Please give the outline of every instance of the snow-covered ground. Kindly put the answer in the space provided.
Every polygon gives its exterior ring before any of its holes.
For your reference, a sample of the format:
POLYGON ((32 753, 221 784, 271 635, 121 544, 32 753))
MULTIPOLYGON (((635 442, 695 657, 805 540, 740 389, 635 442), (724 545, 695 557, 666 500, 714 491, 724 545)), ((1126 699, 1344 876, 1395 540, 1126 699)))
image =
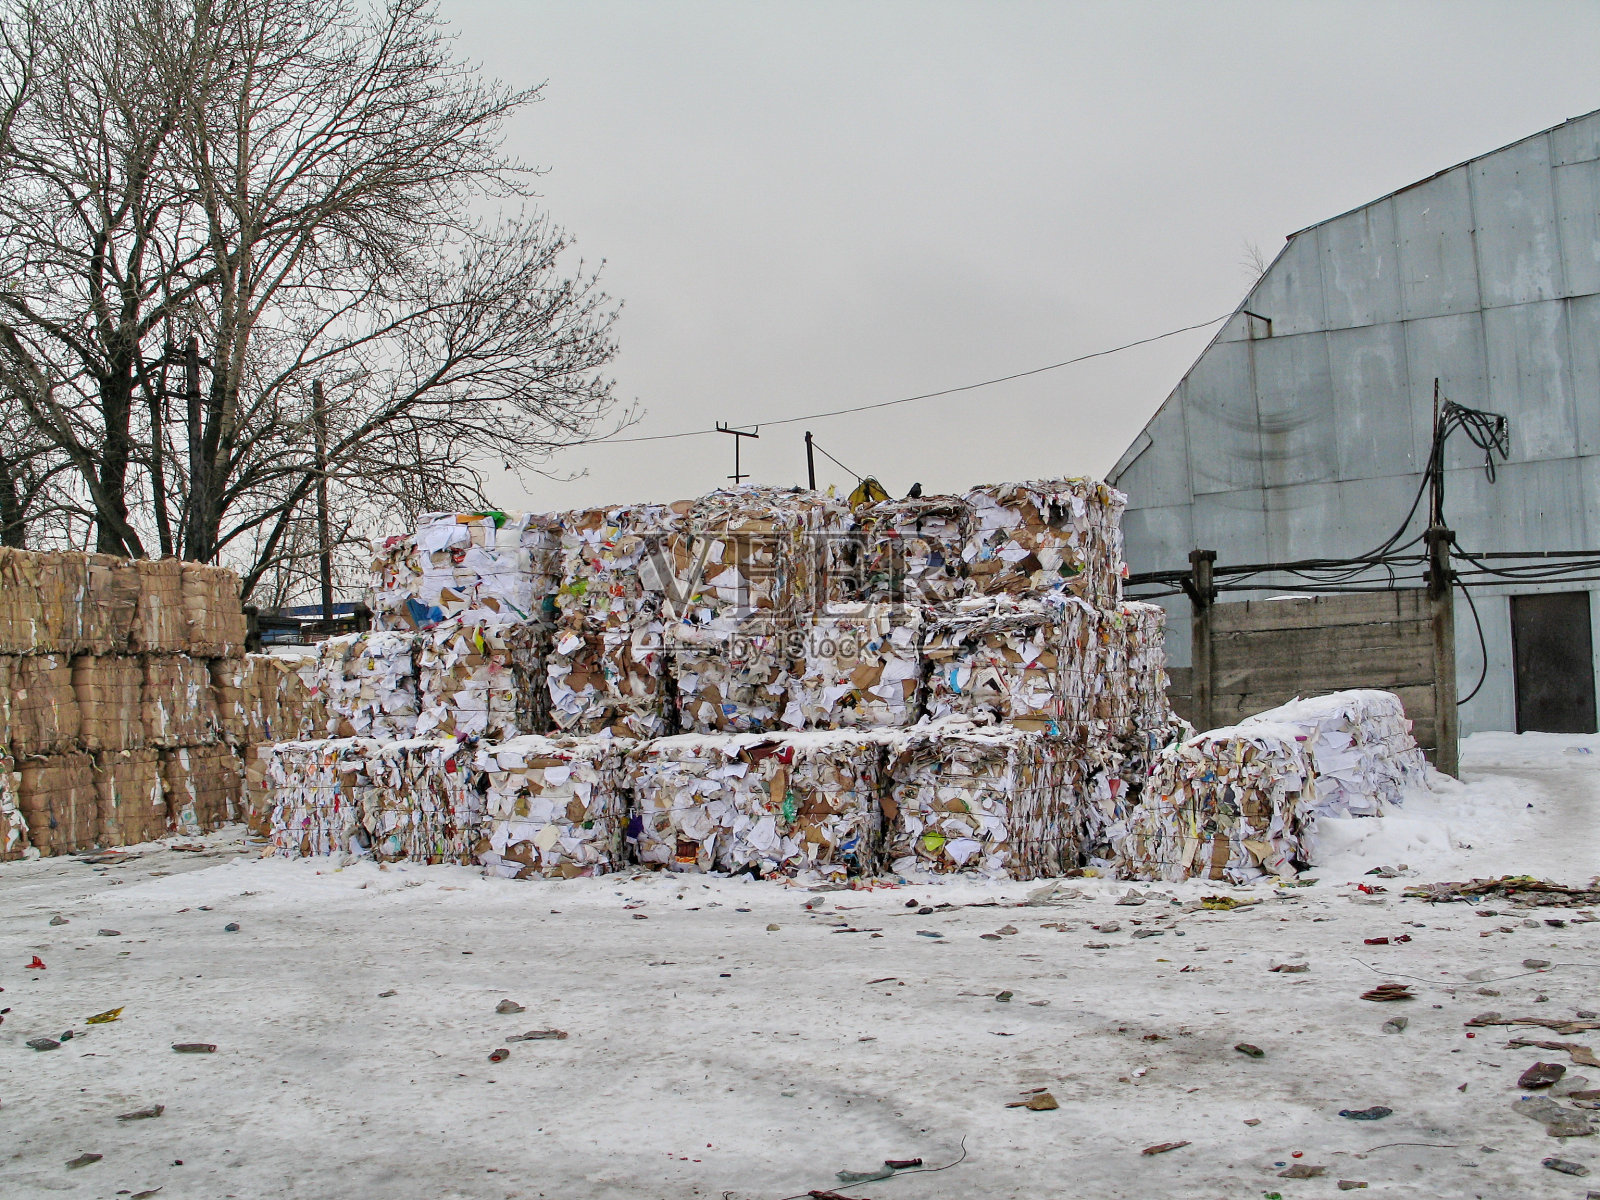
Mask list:
MULTIPOLYGON (((814 892, 774 884, 655 875, 561 882, 486 881, 472 870, 259 859, 234 836, 210 838, 204 855, 156 848, 119 866, 49 859, 0 869, 0 1195, 366 1198, 796 1197, 816 1188, 889 1200, 941 1197, 1324 1197, 1357 1180, 1371 1197, 1581 1197, 1600 1184, 1600 1137, 1558 1140, 1512 1109, 1518 1074, 1537 1059, 1568 1062, 1566 1052, 1505 1047, 1511 1036, 1553 1038, 1549 1031, 1462 1027, 1479 1011, 1564 1018, 1600 1005, 1600 924, 1546 925, 1573 912, 1401 901, 1406 883, 1520 872, 1582 885, 1600 868, 1600 739, 1481 735, 1465 745, 1465 779, 1379 820, 1324 822, 1317 884, 1301 888, 1137 885, 1145 904, 1117 906, 1129 884, 1065 880, 1078 897, 1025 904, 1041 885, 953 882, 868 891, 814 892), (950 1163, 951 1170, 842 1185, 837 1170, 869 1171, 891 1157, 950 1163), (1418 998, 1384 1005, 1358 998, 1384 979, 1411 983, 1418 998), (1261 903, 1226 913, 1193 908, 1188 902, 1218 892, 1261 903), (1060 1103, 1054 1112, 1006 1106, 1043 1087, 1060 1103), (1551 1154, 1590 1166, 1588 1180, 1540 1167, 1551 1154), (43 1053, 24 1043, 72 1029, 75 1037, 43 1053), (1322 1178, 1281 1179, 1293 1164, 1326 1166, 1322 1178), (1394 1110, 1377 1122, 1339 1116, 1375 1104, 1394 1110), (511 1035, 554 1027, 567 1038, 512 1042, 511 1035), (1387 880, 1363 872, 1404 863, 1415 874, 1387 880), (158 1119, 116 1119, 153 1103, 166 1106, 158 1119), (182 1042, 215 1043, 211 1055, 174 1053, 182 1042), (87 1026, 86 1017, 117 1007, 120 1020, 87 1026), (1370 947, 1363 939, 1404 934, 1410 942, 1370 947), (1156 1156, 1141 1149, 1179 1140, 1191 1144, 1156 1156)), ((1566 1039, 1598 1047, 1600 1030, 1566 1039)))

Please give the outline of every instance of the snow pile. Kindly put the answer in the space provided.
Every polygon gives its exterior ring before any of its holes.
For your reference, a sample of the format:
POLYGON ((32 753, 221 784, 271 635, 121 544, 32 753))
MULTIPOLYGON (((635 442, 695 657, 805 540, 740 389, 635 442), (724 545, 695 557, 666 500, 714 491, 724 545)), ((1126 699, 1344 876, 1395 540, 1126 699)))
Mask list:
POLYGON ((1411 726, 1398 695, 1380 690, 1349 690, 1291 702, 1245 719, 1240 725, 1262 724, 1294 727, 1309 751, 1317 779, 1316 796, 1317 812, 1330 815, 1380 815, 1386 805, 1400 805, 1407 788, 1426 784, 1430 768, 1411 733, 1411 726))

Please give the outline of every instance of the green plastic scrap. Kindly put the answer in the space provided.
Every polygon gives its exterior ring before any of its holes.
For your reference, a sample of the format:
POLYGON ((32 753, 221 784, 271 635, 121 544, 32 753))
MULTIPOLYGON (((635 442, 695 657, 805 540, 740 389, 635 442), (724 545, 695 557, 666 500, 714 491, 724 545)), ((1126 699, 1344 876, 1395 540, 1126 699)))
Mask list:
POLYGON ((784 821, 792 823, 795 819, 798 809, 796 798, 792 791, 787 791, 781 809, 784 821))

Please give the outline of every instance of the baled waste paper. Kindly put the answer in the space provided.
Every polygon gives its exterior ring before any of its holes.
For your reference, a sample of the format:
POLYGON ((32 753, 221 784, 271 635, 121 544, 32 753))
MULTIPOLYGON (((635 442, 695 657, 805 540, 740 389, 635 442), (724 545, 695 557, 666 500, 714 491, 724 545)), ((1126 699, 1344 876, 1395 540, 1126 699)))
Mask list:
POLYGON ((453 736, 504 739, 543 725, 546 700, 543 653, 546 639, 541 626, 504 619, 497 613, 479 608, 448 619, 419 634, 417 655, 420 711, 415 727, 417 736, 453 736))
POLYGON ((4 747, 0 745, 0 861, 7 861, 23 857, 30 847, 27 821, 22 811, 19 792, 20 779, 15 760, 4 747))
POLYGON ((622 843, 629 815, 622 760, 634 743, 605 736, 555 739, 526 734, 499 743, 478 745, 473 765, 484 784, 484 818, 475 853, 488 875, 504 878, 599 876, 620 869, 624 862, 622 843))
POLYGON ((975 509, 964 497, 935 496, 883 501, 866 507, 859 513, 861 554, 857 577, 861 600, 906 600, 927 603, 948 603, 964 597, 970 587, 963 556, 975 526, 975 509))
POLYGON ((1429 766, 1413 736, 1398 695, 1380 690, 1349 690, 1294 701, 1247 718, 1241 725, 1264 724, 1292 726, 1299 730, 1316 775, 1316 803, 1318 812, 1330 815, 1379 815, 1386 805, 1400 805, 1406 788, 1426 784, 1429 766))
POLYGON ((61 654, 37 654, 12 659, 9 698, 9 742, 12 752, 20 758, 33 755, 64 753, 74 748, 80 733, 81 718, 73 682, 70 659, 61 654))
POLYGON ((879 803, 885 737, 876 731, 817 731, 781 734, 681 735, 647 742, 628 754, 627 774, 637 812, 627 831, 640 863, 687 871, 753 871, 760 876, 814 872, 832 880, 875 871, 883 838, 879 803))
POLYGON ((1120 601, 1123 569, 1120 521, 1127 498, 1106 484, 1087 478, 984 486, 970 490, 964 497, 973 510, 973 528, 961 555, 975 594, 1015 593, 1059 589, 1104 608, 1120 601))
POLYGON ((93 844, 98 824, 98 804, 90 756, 80 751, 61 754, 34 756, 18 760, 18 806, 27 825, 32 846, 45 856, 65 854, 93 844))
POLYGON ((559 574, 559 529, 555 519, 538 514, 493 512, 429 513, 422 517, 415 532, 381 538, 373 545, 371 597, 375 628, 390 630, 424 630, 474 610, 488 611, 507 621, 545 620, 544 600, 554 589, 559 574))
POLYGON ((143 660, 142 715, 146 743, 165 748, 213 744, 218 740, 221 724, 207 661, 183 654, 147 655, 143 660))
POLYGON ((268 821, 273 851, 284 856, 320 856, 345 851, 361 852, 361 847, 355 836, 359 826, 358 793, 366 784, 366 762, 380 744, 372 739, 343 738, 279 743, 270 748, 265 780, 271 798, 268 821))
POLYGON ((177 832, 189 835, 211 832, 238 818, 242 807, 242 768, 237 754, 227 745, 193 745, 174 749, 161 750, 159 754, 161 771, 167 799, 169 825, 177 832))
POLYGON ((356 773, 355 842, 381 861, 407 860, 434 863, 467 864, 473 862, 484 805, 471 771, 473 750, 454 739, 420 738, 366 745, 362 770, 356 773))
POLYGON ((340 737, 377 737, 404 739, 414 735, 420 707, 415 664, 416 635, 401 631, 375 631, 328 638, 320 644, 316 665, 316 691, 327 712, 327 733, 340 737))
POLYGON ((103 749, 92 755, 92 769, 98 804, 98 841, 101 846, 112 847, 135 845, 162 837, 167 833, 168 813, 159 751, 154 748, 103 749))
POLYGON ((186 626, 185 651, 197 657, 217 658, 243 654, 247 625, 240 599, 240 582, 238 576, 225 568, 184 561, 181 565, 181 599, 186 626))
POLYGON ((889 602, 831 604, 817 614, 811 625, 802 631, 803 668, 791 682, 782 721, 788 727, 812 729, 887 728, 911 725, 921 714, 923 682, 921 645, 925 612, 920 605, 889 602))
POLYGON ((553 730, 575 737, 610 729, 617 735, 640 738, 660 736, 668 732, 672 709, 668 695, 662 621, 651 604, 632 609, 621 603, 598 615, 568 614, 554 630, 545 663, 550 723, 553 730))
POLYGON ((138 598, 130 636, 131 649, 142 654, 172 654, 184 652, 188 647, 189 621, 184 602, 183 581, 183 563, 176 559, 136 560, 133 564, 139 580, 138 598))
POLYGON ((688 619, 666 623, 664 632, 667 660, 670 665, 679 727, 688 732, 761 732, 779 728, 788 702, 796 662, 794 654, 800 629, 765 617, 724 616, 697 623, 688 619))

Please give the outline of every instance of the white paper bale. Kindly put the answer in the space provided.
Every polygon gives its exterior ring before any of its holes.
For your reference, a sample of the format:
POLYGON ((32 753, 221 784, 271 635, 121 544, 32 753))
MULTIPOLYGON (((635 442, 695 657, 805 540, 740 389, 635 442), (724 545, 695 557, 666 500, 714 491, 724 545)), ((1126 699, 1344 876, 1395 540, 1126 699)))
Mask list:
POLYGON ((791 684, 783 722, 790 727, 817 729, 902 727, 914 723, 921 714, 923 685, 920 643, 924 619, 922 606, 886 602, 828 605, 803 632, 804 670, 791 684))
POLYGON ((418 681, 421 710, 415 727, 417 736, 478 737, 501 740, 544 729, 546 697, 543 654, 547 635, 539 626, 507 619, 489 610, 477 609, 446 620, 418 635, 418 681))
POLYGON ((315 670, 316 690, 327 711, 329 734, 339 737, 375 737, 399 739, 413 737, 420 707, 415 664, 416 635, 401 631, 376 631, 329 638, 319 644, 315 670))
POLYGON ((628 818, 627 794, 624 787, 623 756, 634 743, 604 736, 563 740, 530 735, 478 746, 474 764, 485 784, 485 822, 476 850, 487 875, 508 878, 596 876, 616 871, 623 865, 623 837, 628 818))
POLYGON ((970 490, 964 499, 974 508, 973 529, 962 554, 974 593, 989 594, 1061 590, 1107 608, 1120 601, 1123 569, 1120 521, 1126 502, 1126 496, 1101 481, 1079 478, 984 486, 970 490))

